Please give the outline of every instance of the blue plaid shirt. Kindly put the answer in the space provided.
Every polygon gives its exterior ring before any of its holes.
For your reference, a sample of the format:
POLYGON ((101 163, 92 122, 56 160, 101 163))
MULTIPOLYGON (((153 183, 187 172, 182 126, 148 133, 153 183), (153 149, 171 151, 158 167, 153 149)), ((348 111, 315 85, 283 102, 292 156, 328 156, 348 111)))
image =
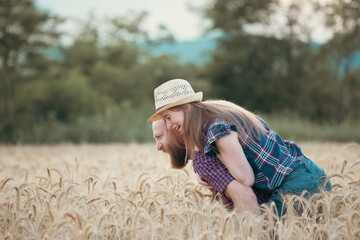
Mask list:
MULTIPOLYGON (((217 198, 219 193, 224 203, 228 209, 233 209, 233 201, 229 198, 225 196, 224 192, 227 186, 235 179, 228 170, 222 162, 215 156, 209 156, 199 151, 195 153, 193 164, 193 168, 196 173, 205 181, 210 184, 213 188, 213 193, 217 198)), ((257 198, 259 204, 266 203, 270 199, 271 194, 265 190, 254 187, 253 186, 253 190, 257 198)))
MULTIPOLYGON (((250 136, 248 129, 244 128, 245 132, 245 137, 242 139, 239 134, 239 141, 242 147, 246 157, 254 172, 255 178, 254 187, 270 192, 281 185, 285 179, 299 164, 303 157, 303 154, 299 146, 290 141, 282 140, 277 133, 269 129, 265 122, 260 118, 258 119, 262 122, 266 129, 265 133, 261 135, 259 139, 255 139, 250 136)), ((208 120, 205 124, 203 131, 203 138, 205 141, 204 153, 209 156, 215 156, 219 152, 216 146, 215 141, 221 137, 228 135, 232 129, 232 131, 237 131, 236 125, 220 117, 214 119, 208 120)), ((195 155, 194 163, 197 160, 195 155)), ((240 120, 239 119, 240 124, 244 126, 240 120)))

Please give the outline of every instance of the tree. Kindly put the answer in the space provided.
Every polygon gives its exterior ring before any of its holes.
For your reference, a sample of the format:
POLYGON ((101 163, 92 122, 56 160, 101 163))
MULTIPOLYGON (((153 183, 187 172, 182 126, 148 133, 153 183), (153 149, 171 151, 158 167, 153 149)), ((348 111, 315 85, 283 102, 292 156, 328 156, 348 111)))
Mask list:
POLYGON ((74 40, 74 41, 70 46, 62 48, 64 57, 63 65, 67 68, 72 68, 76 67, 80 69, 85 75, 89 76, 92 70, 96 63, 101 57, 99 46, 100 37, 97 26, 92 23, 91 21, 87 21, 74 40))
MULTIPOLYGON (((183 65, 174 57, 168 56, 152 56, 149 52, 149 47, 163 41, 173 41, 172 35, 167 30, 165 26, 160 26, 160 32, 154 40, 142 29, 141 24, 146 15, 143 13, 108 19, 105 38, 97 23, 91 19, 85 23, 83 28, 70 45, 53 46, 51 42, 56 43, 60 34, 56 32, 56 25, 61 21, 57 17, 38 11, 31 0, 8 0, 0 2, 0 82, 0 141, 11 142, 16 142, 18 137, 25 136, 24 139, 31 139, 32 129, 37 125, 57 127, 62 126, 58 133, 58 139, 67 140, 66 128, 70 128, 78 123, 91 125, 95 122, 112 123, 112 127, 124 124, 124 136, 131 133, 131 129, 127 129, 129 124, 133 126, 147 120, 143 117, 150 114, 153 107, 153 89, 164 81, 182 76, 191 78, 191 72, 197 70, 193 64, 183 65), (56 53, 55 59, 50 55, 56 53)), ((135 130, 140 134, 146 128, 145 124, 135 130)), ((50 134, 40 139, 52 139, 50 134)), ((81 139, 74 135, 72 139, 81 139)))
POLYGON ((355 77, 359 70, 352 67, 354 59, 356 53, 360 51, 360 1, 356 0, 343 1, 337 0, 327 3, 323 8, 325 9, 327 26, 334 32, 334 36, 327 44, 326 48, 328 51, 328 56, 330 55, 337 63, 339 65, 337 77, 340 84, 341 94, 341 109, 337 118, 341 121, 345 119, 349 115, 360 115, 358 92, 360 92, 359 84, 358 83, 359 79, 355 77))
POLYGON ((219 0, 204 10, 205 15, 212 21, 212 30, 221 30, 224 34, 219 41, 219 46, 213 54, 211 63, 206 67, 209 79, 213 81, 214 89, 213 93, 215 97, 225 97, 247 107, 265 112, 270 112, 274 110, 295 109, 298 105, 297 100, 301 92, 301 84, 306 78, 311 52, 309 44, 301 42, 298 35, 293 28, 300 25, 297 17, 299 8, 296 4, 289 6, 285 14, 286 24, 281 38, 265 34, 253 34, 245 30, 257 26, 270 27, 272 14, 276 13, 275 9, 279 8, 279 3, 275 1, 239 1, 231 0, 223 1, 219 0))
POLYGON ((226 35, 230 35, 234 34, 236 35, 245 33, 245 27, 249 24, 265 24, 269 22, 269 17, 277 5, 277 1, 271 0, 258 0, 254 1, 244 0, 213 0, 208 6, 203 9, 203 14, 206 18, 210 19, 212 23, 210 29, 213 30, 219 30, 223 31, 226 35))
POLYGON ((211 61, 205 68, 204 73, 213 85, 212 97, 221 98, 226 98, 251 109, 263 112, 276 112, 284 110, 293 112, 304 117, 319 120, 330 120, 336 118, 338 107, 339 96, 336 92, 337 88, 336 79, 333 75, 334 71, 334 59, 324 51, 327 45, 315 44, 312 40, 313 29, 311 20, 315 15, 314 5, 297 1, 284 2, 280 1, 244 1, 229 0, 223 1, 215 0, 203 12, 212 22, 210 30, 220 30, 223 34, 219 39, 217 49, 213 52, 211 61), (275 20, 281 15, 283 17, 280 23, 275 20), (308 15, 304 9, 313 10, 308 15), (254 28, 263 29, 255 33, 254 28), (281 28, 273 26, 282 23, 281 28), (270 29, 278 29, 271 33, 270 29))
POLYGON ((64 122, 73 121, 80 116, 91 116, 105 109, 107 105, 112 107, 112 101, 107 96, 99 94, 89 83, 89 81, 86 76, 74 68, 69 71, 63 71, 62 75, 59 76, 48 74, 27 84, 23 84, 19 89, 19 96, 16 98, 18 107, 22 114, 22 118, 30 121, 53 120, 58 120, 64 122))
POLYGON ((34 56, 40 48, 44 48, 50 45, 48 40, 57 38, 60 35, 54 31, 54 26, 59 22, 59 18, 43 13, 36 9, 32 0, 2 0, 0 3, 0 69, 1 93, 1 110, 2 116, 8 116, 12 119, 16 112, 16 107, 14 103, 16 92, 16 86, 21 80, 22 73, 21 69, 28 58, 34 56))

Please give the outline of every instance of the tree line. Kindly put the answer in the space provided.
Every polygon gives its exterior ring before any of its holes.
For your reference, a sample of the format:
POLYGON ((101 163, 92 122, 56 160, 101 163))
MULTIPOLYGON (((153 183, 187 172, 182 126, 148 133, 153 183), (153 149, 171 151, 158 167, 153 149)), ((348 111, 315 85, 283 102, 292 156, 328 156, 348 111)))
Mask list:
POLYGON ((146 19, 146 12, 107 19, 107 32, 101 32, 93 20, 89 19, 75 36, 71 44, 65 45, 60 39, 65 35, 57 28, 65 19, 36 8, 33 0, 2 0, 0 4, 0 142, 116 141, 146 141, 151 133, 145 122, 153 111, 153 89, 164 81, 174 78, 189 79, 196 90, 203 90, 208 98, 224 98, 259 113, 280 115, 286 112, 321 123, 339 123, 352 119, 358 119, 360 115, 360 68, 352 67, 354 56, 360 49, 360 0, 338 1, 320 5, 316 2, 306 3, 314 15, 323 17, 323 27, 332 31, 334 35, 324 44, 315 44, 310 37, 313 26, 305 23, 300 17, 304 7, 303 3, 296 1, 284 7, 280 1, 224 0, 214 0, 197 12, 212 23, 207 31, 219 31, 221 35, 208 63, 203 66, 198 66, 192 63, 182 63, 175 57, 166 55, 152 56, 150 52, 151 47, 163 42, 171 42, 175 40, 165 26, 160 26, 158 36, 153 38, 140 26, 146 19), (256 25, 269 30, 273 25, 278 9, 282 9, 285 21, 279 36, 271 33, 255 34, 247 30, 256 25))

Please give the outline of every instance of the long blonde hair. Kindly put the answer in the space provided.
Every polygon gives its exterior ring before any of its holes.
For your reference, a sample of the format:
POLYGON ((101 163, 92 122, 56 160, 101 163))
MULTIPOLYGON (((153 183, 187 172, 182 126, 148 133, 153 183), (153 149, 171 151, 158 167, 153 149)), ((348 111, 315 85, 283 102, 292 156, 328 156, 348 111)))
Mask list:
MULTIPOLYGON (((196 145, 203 153, 205 145, 205 142, 202 137, 203 128, 206 122, 210 119, 220 117, 236 125, 240 139, 246 142, 250 139, 247 136, 251 138, 256 139, 260 138, 260 135, 266 131, 266 129, 262 122, 252 113, 241 107, 231 102, 223 100, 208 100, 203 102, 194 102, 178 106, 171 109, 176 111, 181 109, 184 113, 184 121, 183 125, 184 133, 184 140, 187 151, 194 148, 196 145), (238 121, 241 120, 242 124, 238 121)), ((193 157, 193 152, 188 152, 187 157, 193 157)))

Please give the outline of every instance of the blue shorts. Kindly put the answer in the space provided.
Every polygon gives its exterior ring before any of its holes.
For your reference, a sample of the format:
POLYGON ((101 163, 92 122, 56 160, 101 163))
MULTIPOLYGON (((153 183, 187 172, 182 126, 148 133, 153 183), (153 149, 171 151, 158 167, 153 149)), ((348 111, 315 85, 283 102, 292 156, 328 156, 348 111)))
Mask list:
POLYGON ((327 175, 322 168, 321 168, 308 158, 304 156, 303 160, 300 163, 296 169, 288 175, 282 184, 277 188, 272 191, 272 194, 268 202, 269 207, 272 201, 274 202, 277 210, 278 215, 281 216, 286 213, 286 208, 283 203, 283 195, 287 195, 287 194, 300 196, 305 189, 306 192, 304 196, 307 197, 322 191, 331 191, 332 186, 329 180, 326 184, 327 175))

